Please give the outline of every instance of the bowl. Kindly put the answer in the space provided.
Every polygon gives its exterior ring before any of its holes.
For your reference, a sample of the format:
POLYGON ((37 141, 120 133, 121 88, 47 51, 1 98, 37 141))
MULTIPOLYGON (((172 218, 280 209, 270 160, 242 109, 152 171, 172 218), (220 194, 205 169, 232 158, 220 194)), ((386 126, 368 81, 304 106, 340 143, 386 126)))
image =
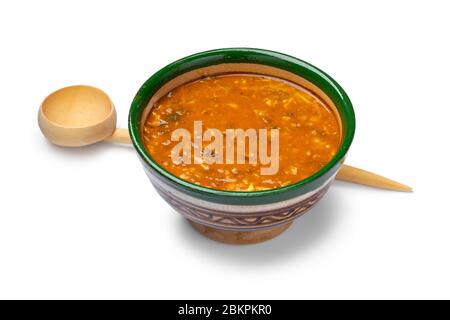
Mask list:
POLYGON ((150 181, 165 201, 188 220, 194 228, 209 238, 227 243, 242 244, 256 243, 270 239, 278 235, 288 228, 291 223, 310 209, 323 197, 341 166, 352 142, 355 129, 355 120, 354 111, 350 100, 340 85, 324 72, 306 62, 288 55, 268 50, 248 48, 229 48, 212 50, 195 54, 176 61, 159 70, 144 83, 137 93, 131 105, 129 116, 129 128, 131 139, 150 181), (341 144, 335 156, 320 170, 311 176, 296 183, 274 189, 249 192, 219 190, 200 186, 181 179, 171 174, 158 164, 146 150, 142 138, 143 125, 150 110, 156 101, 176 87, 199 78, 228 73, 247 73, 267 75, 296 83, 311 90, 333 108, 339 119, 341 130, 341 144))

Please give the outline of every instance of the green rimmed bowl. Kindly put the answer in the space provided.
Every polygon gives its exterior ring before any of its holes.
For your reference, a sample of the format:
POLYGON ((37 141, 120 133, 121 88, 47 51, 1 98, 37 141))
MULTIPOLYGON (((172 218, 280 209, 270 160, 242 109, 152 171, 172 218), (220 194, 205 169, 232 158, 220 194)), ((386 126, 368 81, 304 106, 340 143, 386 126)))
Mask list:
POLYGON ((337 82, 321 70, 299 59, 280 53, 261 49, 241 48, 230 48, 213 50, 199 53, 183 58, 168 65, 157 72, 144 83, 137 93, 131 105, 129 116, 129 131, 134 146, 150 180, 160 195, 177 211, 186 217, 196 230, 213 239, 230 243, 254 243, 270 239, 284 231, 295 219, 303 214, 318 202, 325 193, 343 162, 353 139, 355 128, 355 118, 352 105, 347 95, 337 82), (181 179, 171 174, 156 162, 146 150, 142 138, 143 124, 154 103, 176 87, 188 82, 207 76, 212 76, 226 73, 248 73, 266 75, 293 82, 307 88, 323 99, 335 112, 340 122, 342 137, 340 148, 331 161, 315 174, 296 183, 283 187, 269 190, 250 192, 239 192, 219 190, 200 186, 181 179))

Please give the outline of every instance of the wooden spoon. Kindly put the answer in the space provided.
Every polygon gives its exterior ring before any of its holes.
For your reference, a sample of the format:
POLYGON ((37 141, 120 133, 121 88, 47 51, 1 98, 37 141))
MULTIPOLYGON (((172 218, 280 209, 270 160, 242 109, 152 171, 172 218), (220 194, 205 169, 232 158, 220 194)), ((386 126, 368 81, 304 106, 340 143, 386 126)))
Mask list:
MULTIPOLYGON (((48 140, 57 145, 67 147, 76 147, 88 145, 101 141, 105 141, 128 144, 132 143, 127 129, 116 129, 116 110, 109 96, 98 88, 82 85, 63 88, 52 93, 43 101, 39 109, 38 120, 41 131, 48 140)), ((412 188, 403 184, 364 170, 343 164, 336 177, 337 179, 373 187, 398 191, 411 192, 412 188)))

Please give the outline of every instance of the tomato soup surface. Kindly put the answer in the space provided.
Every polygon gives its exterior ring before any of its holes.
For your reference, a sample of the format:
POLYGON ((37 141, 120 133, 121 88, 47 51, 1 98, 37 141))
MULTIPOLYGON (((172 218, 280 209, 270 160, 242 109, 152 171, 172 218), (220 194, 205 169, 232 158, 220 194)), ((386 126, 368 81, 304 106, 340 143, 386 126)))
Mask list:
MULTIPOLYGON (((314 174, 330 161, 339 148, 341 137, 339 122, 331 108, 309 90, 286 81, 261 75, 241 74, 231 74, 205 78, 179 86, 161 98, 154 104, 145 121, 142 134, 145 146, 152 158, 173 175, 192 183, 211 188, 232 191, 254 191, 272 189, 288 185, 304 179, 314 174), (268 129, 278 129, 278 169, 275 174, 267 175, 261 174, 261 168, 269 165, 260 163, 203 163, 173 163, 171 151, 180 142, 172 140, 172 132, 179 128, 187 129, 194 137, 194 121, 202 120, 202 129, 214 128, 220 130, 225 140, 227 129, 268 129)), ((209 142, 204 141, 200 146, 194 145, 204 153, 209 142)), ((268 137, 268 149, 270 154, 271 141, 268 137)), ((224 141, 224 155, 226 145, 224 141)))

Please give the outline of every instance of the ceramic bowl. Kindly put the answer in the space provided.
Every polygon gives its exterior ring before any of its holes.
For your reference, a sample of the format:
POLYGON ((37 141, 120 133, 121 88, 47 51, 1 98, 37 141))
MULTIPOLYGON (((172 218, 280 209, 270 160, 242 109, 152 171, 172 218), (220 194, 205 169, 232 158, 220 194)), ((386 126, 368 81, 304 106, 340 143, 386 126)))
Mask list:
POLYGON ((343 162, 353 139, 355 128, 355 118, 352 105, 347 95, 338 83, 325 73, 312 65, 296 58, 280 53, 261 49, 239 48, 213 50, 199 53, 183 58, 168 65, 157 72, 144 83, 137 93, 130 108, 129 119, 130 136, 147 175, 159 194, 177 211, 187 218, 198 231, 215 240, 232 243, 254 243, 270 239, 284 231, 294 220, 305 213, 319 201, 326 192, 343 162), (296 83, 311 90, 333 108, 340 120, 342 139, 340 148, 330 162, 312 176, 293 184, 283 187, 269 190, 249 192, 238 192, 218 190, 200 186, 186 181, 174 176, 157 163, 145 149, 141 136, 145 119, 153 105, 157 100, 179 85, 207 76, 211 76, 226 73, 251 73, 272 76, 296 83))

